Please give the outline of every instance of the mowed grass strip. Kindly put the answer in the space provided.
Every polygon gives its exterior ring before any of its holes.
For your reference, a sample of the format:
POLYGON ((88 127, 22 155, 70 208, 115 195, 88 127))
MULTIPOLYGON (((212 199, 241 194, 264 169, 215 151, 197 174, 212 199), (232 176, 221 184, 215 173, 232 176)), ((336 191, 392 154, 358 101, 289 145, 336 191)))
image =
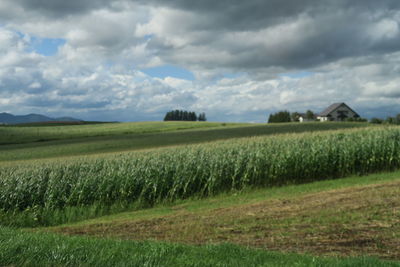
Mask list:
POLYGON ((182 203, 178 205, 150 210, 122 214, 80 223, 75 225, 48 228, 42 230, 74 235, 90 235, 100 237, 110 237, 123 239, 168 241, 189 244, 215 244, 227 242, 251 247, 284 252, 309 253, 313 255, 336 256, 359 256, 366 255, 389 259, 400 260, 400 197, 400 172, 367 176, 336 180, 335 182, 327 181, 279 189, 251 192, 237 196, 227 196, 201 201, 182 203))
POLYGON ((189 245, 151 242, 122 241, 80 237, 68 237, 51 234, 36 234, 0 227, 0 265, 5 266, 230 266, 308 266, 358 266, 362 267, 369 266, 400 266, 399 262, 385 261, 370 257, 348 258, 325 258, 294 254, 286 254, 245 248, 240 246, 227 244, 217 245, 187 246, 189 245))
POLYGON ((0 128, 0 140, 6 143, 0 146, 0 162, 7 162, 40 159, 47 159, 58 157, 92 155, 103 153, 130 151, 172 146, 186 145, 230 139, 257 136, 261 136, 290 133, 296 133, 367 127, 372 125, 365 123, 304 123, 262 124, 244 124, 196 122, 154 122, 152 123, 123 123, 99 125, 65 126, 43 127, 10 127, 0 128), (4 129, 12 129, 11 133, 3 133, 4 129), (7 144, 7 142, 17 142, 17 144, 7 144), (12 133, 12 137, 8 136, 12 133))

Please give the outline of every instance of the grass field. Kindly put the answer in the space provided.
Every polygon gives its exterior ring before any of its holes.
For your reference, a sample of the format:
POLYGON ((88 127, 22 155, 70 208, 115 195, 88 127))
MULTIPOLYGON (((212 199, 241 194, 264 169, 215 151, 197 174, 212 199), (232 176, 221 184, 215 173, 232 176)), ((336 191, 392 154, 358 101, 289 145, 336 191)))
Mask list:
POLYGON ((202 122, 138 122, 134 123, 105 123, 82 125, 60 125, 23 126, 0 126, 0 145, 38 142, 82 138, 101 136, 111 136, 132 134, 155 133, 189 129, 210 128, 214 128, 247 125, 245 124, 202 122))
POLYGON ((172 123, 106 124, 59 126, 0 127, 0 132, 7 127, 10 140, 2 135, 0 149, 0 264, 0 266, 90 265, 107 266, 114 261, 117 265, 184 266, 400 266, 398 247, 400 240, 400 171, 400 127, 373 126, 363 123, 319 123, 262 125, 209 123, 172 123), (21 230, 4 227, 8 225, 34 227, 21 230), (392 172, 378 174, 379 170, 392 172))
POLYGON ((228 267, 235 266, 239 267, 244 266, 346 266, 370 267, 375 266, 399 266, 398 262, 384 261, 369 257, 349 258, 325 258, 302 255, 272 252, 250 249, 230 244, 193 246, 179 244, 167 243, 124 241, 105 239, 96 239, 81 237, 67 237, 49 234, 33 234, 0 227, 0 265, 5 266, 167 266, 224 266, 228 267))

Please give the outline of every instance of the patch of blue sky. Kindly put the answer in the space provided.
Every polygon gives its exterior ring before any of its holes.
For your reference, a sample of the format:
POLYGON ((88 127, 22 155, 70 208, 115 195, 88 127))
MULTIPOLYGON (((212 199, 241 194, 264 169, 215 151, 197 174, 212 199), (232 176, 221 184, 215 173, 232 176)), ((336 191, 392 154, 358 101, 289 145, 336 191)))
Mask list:
POLYGON ((152 77, 162 78, 171 77, 188 80, 195 80, 195 77, 193 73, 186 69, 176 66, 168 64, 164 65, 140 70, 146 74, 152 77))
MULTIPOLYGON (((25 35, 21 32, 19 31, 12 31, 17 34, 19 38, 22 38, 20 39, 24 38, 25 35)), ((1 24, 0 28, 2 26, 1 24)))
POLYGON ((285 77, 296 78, 303 78, 311 76, 315 74, 314 72, 304 71, 301 71, 299 72, 282 73, 278 75, 281 77, 285 77))
POLYGON ((58 51, 59 47, 64 45, 66 42, 66 40, 61 38, 49 38, 31 37, 31 39, 30 46, 31 44, 30 50, 42 55, 47 56, 51 56, 55 55, 58 51))

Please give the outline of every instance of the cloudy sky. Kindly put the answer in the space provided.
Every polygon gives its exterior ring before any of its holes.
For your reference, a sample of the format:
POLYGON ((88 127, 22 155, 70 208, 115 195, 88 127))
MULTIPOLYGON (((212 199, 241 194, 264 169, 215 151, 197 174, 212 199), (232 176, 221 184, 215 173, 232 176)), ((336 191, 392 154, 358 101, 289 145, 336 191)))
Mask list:
POLYGON ((400 112, 400 1, 396 0, 217 0, 188 1, 180 0, 0 0, 0 111, 16 114, 39 113, 52 116, 68 115, 88 120, 107 120, 130 121, 161 120, 167 110, 183 109, 206 113, 209 121, 265 122, 269 113, 284 109, 302 112, 308 109, 319 112, 333 102, 346 102, 364 117, 395 115, 400 112))

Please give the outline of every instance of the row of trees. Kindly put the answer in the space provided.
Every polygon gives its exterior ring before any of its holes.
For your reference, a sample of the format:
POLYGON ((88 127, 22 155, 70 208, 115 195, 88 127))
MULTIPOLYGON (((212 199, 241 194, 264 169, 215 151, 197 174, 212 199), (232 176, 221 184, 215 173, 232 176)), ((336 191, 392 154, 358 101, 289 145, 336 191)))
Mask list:
MULTIPOLYGON (((293 122, 298 122, 300 117, 303 114, 296 112, 290 113, 289 111, 285 110, 284 111, 280 111, 269 115, 268 123, 293 122)), ((377 118, 375 117, 370 120, 371 123, 380 124, 389 124, 400 125, 400 113, 393 117, 390 116, 385 119, 377 118)), ((308 110, 302 117, 309 121, 316 120, 316 117, 314 113, 310 110, 308 110)), ((343 121, 356 122, 367 122, 368 120, 364 118, 359 117, 357 118, 344 118, 343 121)))
MULTIPOLYGON (((301 115, 300 113, 296 112, 290 113, 289 111, 285 110, 284 111, 280 111, 269 115, 268 123, 291 122, 298 122, 301 115)), ((313 111, 309 110, 306 111, 304 118, 308 120, 315 120, 315 115, 313 111)))
POLYGON ((290 122, 291 120, 291 115, 289 111, 285 110, 284 111, 280 111, 276 113, 272 114, 270 114, 268 121, 268 123, 273 123, 286 122, 290 122))
MULTIPOLYGON (((309 121, 316 120, 315 112, 309 110, 304 114, 297 112, 291 112, 284 110, 269 115, 268 123, 293 122, 298 122, 301 116, 309 121)), ((207 121, 206 115, 204 112, 197 115, 195 112, 182 110, 174 110, 167 112, 164 118, 164 121, 207 121)), ((377 118, 375 117, 370 120, 371 123, 380 124, 391 124, 400 125, 400 113, 393 117, 390 116, 385 119, 377 118)), ((362 118, 347 118, 343 121, 351 121, 366 122, 369 120, 362 118)))
POLYGON ((393 117, 390 116, 385 119, 377 118, 375 117, 370 120, 371 123, 380 124, 389 124, 400 125, 400 113, 393 117))
MULTIPOLYGON (((316 116, 314 112, 310 110, 307 110, 304 117, 305 117, 305 119, 310 121, 315 120, 316 120, 316 116)), ((292 114, 291 112, 291 117, 292 121, 297 122, 299 122, 299 119, 301 115, 301 113, 297 112, 293 112, 292 114)))
POLYGON ((197 116, 195 112, 190 111, 178 110, 175 110, 167 112, 164 118, 164 121, 206 121, 207 119, 205 113, 201 113, 197 116))
MULTIPOLYGON (((304 120, 311 121, 317 120, 316 117, 315 113, 313 111, 309 110, 304 114, 303 114, 296 112, 290 113, 289 111, 285 110, 284 111, 280 111, 269 115, 268 123, 292 122, 299 122, 299 119, 302 115, 304 120)), ((385 121, 381 119, 375 118, 370 121, 373 123, 381 123, 385 122, 393 124, 400 124, 400 114, 396 116, 398 117, 388 117, 386 121, 385 121)), ((365 122, 367 122, 367 119, 361 118, 360 117, 356 118, 347 118, 343 115, 342 121, 365 122)))

